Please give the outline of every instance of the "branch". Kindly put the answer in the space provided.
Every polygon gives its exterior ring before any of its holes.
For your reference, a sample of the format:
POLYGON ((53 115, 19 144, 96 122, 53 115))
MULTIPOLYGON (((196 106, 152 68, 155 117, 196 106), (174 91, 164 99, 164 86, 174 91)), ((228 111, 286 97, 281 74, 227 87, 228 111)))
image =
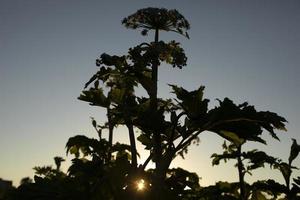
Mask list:
POLYGON ((153 153, 150 153, 150 154, 142 166, 143 171, 144 170, 153 157, 153 153))
POLYGON ((184 147, 197 137, 200 133, 204 131, 205 130, 198 130, 197 132, 186 138, 183 138, 180 142, 175 149, 175 152, 179 151, 180 149, 184 147))
POLYGON ((129 133, 130 145, 131 149, 132 163, 131 163, 134 169, 137 167, 137 152, 136 148, 135 139, 134 133, 133 126, 131 122, 126 122, 126 125, 128 129, 129 133))
POLYGON ((177 122, 174 122, 173 126, 172 131, 169 142, 169 146, 174 145, 173 143, 174 139, 174 137, 177 125, 180 118, 185 114, 186 114, 186 112, 182 112, 177 116, 176 121, 177 122))

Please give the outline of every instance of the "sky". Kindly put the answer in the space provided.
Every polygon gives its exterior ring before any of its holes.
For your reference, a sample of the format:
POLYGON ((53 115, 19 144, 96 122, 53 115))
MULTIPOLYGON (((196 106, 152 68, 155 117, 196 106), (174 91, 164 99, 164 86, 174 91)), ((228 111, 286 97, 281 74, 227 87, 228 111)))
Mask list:
MULTIPOLYGON (((77 100, 85 83, 97 70, 95 63, 96 58, 103 53, 119 55, 126 54, 128 49, 143 42, 153 40, 153 32, 146 37, 140 35, 139 31, 127 29, 121 25, 121 20, 141 8, 152 7, 163 7, 169 9, 176 9, 186 17, 191 25, 189 40, 175 33, 162 33, 160 39, 167 41, 175 40, 181 43, 188 58, 188 64, 182 71, 163 64, 159 70, 159 97, 173 97, 167 84, 176 84, 190 90, 196 89, 201 85, 205 86, 205 97, 211 100, 211 107, 216 105, 216 98, 222 99, 228 97, 238 103, 248 102, 259 110, 270 110, 288 119, 287 132, 278 131, 280 142, 271 139, 266 133, 263 137, 268 141, 268 145, 248 143, 246 149, 256 148, 287 161, 292 138, 296 138, 300 144, 299 128, 300 124, 300 67, 300 1, 294 0, 283 1, 279 0, 266 1, 256 0, 247 1, 189 0, 152 1, 140 0, 89 0, 85 1, 73 0, 0 0, 0 177, 9 180, 13 180, 14 185, 18 185, 21 178, 28 176, 33 177, 33 166, 54 165, 53 157, 58 155, 66 158, 65 145, 69 137, 79 134, 95 137, 98 135, 92 129, 90 117, 94 117, 98 122, 105 122, 105 111, 77 100)), ((238 173, 231 162, 212 167, 210 157, 212 153, 222 153, 221 145, 224 140, 214 134, 206 132, 200 135, 200 144, 190 148, 185 160, 178 158, 174 159, 173 167, 181 167, 197 173, 201 177, 200 185, 212 185, 217 181, 238 181, 238 173)), ((281 175, 267 167, 245 178, 249 182, 259 179, 271 178, 283 182, 281 175)), ((122 142, 128 142, 127 134, 120 128, 115 137, 122 142)), ((69 155, 62 167, 66 172, 71 155, 69 155)), ((142 158, 148 155, 139 147, 142 158)), ((300 166, 300 158, 294 162, 296 166, 300 166)), ((294 176, 300 176, 298 170, 294 176)))

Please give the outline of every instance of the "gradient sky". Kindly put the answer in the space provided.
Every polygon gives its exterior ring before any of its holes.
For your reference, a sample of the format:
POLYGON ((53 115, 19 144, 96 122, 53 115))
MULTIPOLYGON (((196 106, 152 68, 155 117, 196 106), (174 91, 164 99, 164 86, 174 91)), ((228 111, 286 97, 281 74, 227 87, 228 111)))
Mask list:
MULTIPOLYGON (((287 126, 289 132, 278 132, 282 142, 272 140, 266 133, 264 138, 269 141, 269 146, 249 144, 248 148, 258 148, 264 150, 274 156, 287 160, 290 148, 291 138, 296 138, 300 144, 299 128, 300 124, 300 67, 300 1, 267 0, 235 1, 200 0, 188 1, 176 0, 172 1, 116 0, 103 1, 99 0, 0 0, 0 178, 12 180, 16 186, 22 177, 33 176, 32 166, 53 165, 53 156, 65 156, 65 144, 68 138, 77 134, 84 134, 97 137, 91 126, 90 117, 94 117, 100 122, 105 120, 104 111, 77 100, 84 84, 96 70, 95 59, 104 52, 111 54, 125 54, 128 48, 153 39, 153 33, 146 37, 141 36, 138 31, 128 30, 121 25, 121 20, 138 9, 148 7, 164 7, 170 9, 178 9, 191 23, 190 40, 173 33, 163 33, 160 38, 167 41, 175 39, 181 43, 188 57, 188 66, 182 70, 174 69, 170 66, 161 66, 159 77, 159 96, 171 97, 167 83, 177 84, 191 90, 201 85, 206 85, 205 97, 211 99, 211 106, 215 105, 215 99, 228 97, 239 103, 247 101, 259 110, 269 110, 284 116, 289 122, 287 126)), ((212 168, 210 155, 216 152, 220 153, 223 139, 210 133, 202 133, 200 145, 191 148, 185 160, 176 159, 173 166, 179 166, 198 173, 202 178, 200 185, 214 184, 217 180, 237 181, 237 173, 231 162, 212 168)), ((250 177, 245 178, 250 182, 257 179, 270 178, 283 182, 279 174, 267 168, 256 172, 250 177)), ((123 142, 128 141, 127 135, 120 130, 116 137, 123 142)), ((294 165, 300 166, 299 157, 294 165)), ((67 162, 62 169, 67 170, 67 162)))

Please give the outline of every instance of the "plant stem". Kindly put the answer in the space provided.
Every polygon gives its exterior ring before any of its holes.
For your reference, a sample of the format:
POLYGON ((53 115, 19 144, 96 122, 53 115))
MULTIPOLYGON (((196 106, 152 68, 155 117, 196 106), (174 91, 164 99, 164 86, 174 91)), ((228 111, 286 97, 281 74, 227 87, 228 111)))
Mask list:
POLYGON ((237 160, 238 161, 237 165, 239 174, 239 178, 240 192, 240 199, 243 200, 245 199, 245 190, 244 173, 244 167, 241 156, 241 146, 240 144, 237 148, 238 155, 237 160))
MULTIPOLYGON (((164 186, 164 178, 166 173, 167 172, 163 170, 162 163, 162 151, 161 136, 159 131, 154 131, 153 133, 154 145, 154 149, 155 167, 154 178, 153 182, 154 195, 156 199, 160 199, 164 186)), ((152 64, 152 76, 151 76, 153 88, 153 93, 150 97, 150 107, 154 113, 157 113, 158 109, 158 100, 157 96, 158 90, 158 59, 160 58, 157 58, 157 63, 155 60, 152 64)), ((158 44, 159 38, 159 29, 155 29, 155 37, 154 41, 155 45, 158 44)))
MULTIPOLYGON (((158 75, 158 63, 156 62, 152 64, 152 83, 154 88, 154 92, 152 97, 151 95, 150 98, 151 109, 156 112, 157 110, 157 101, 158 75)), ((156 165, 156 169, 159 171, 160 167, 161 155, 162 157, 161 140, 160 133, 156 132, 155 131, 153 138, 154 136, 154 144, 155 142, 154 149, 155 156, 156 162, 155 160, 156 165)), ((157 44, 159 39, 159 31, 157 28, 155 31, 155 41, 154 39, 155 44, 157 44)), ((158 174, 156 175, 160 174, 159 172, 158 174)))
MULTIPOLYGON (((113 129, 114 127, 111 121, 111 115, 110 110, 108 107, 107 110, 108 124, 109 128, 108 126, 109 130, 109 145, 110 149, 112 148, 113 140, 113 129)), ((109 151, 108 156, 108 161, 112 160, 111 159, 111 151, 109 151)))
POLYGON ((127 127, 129 132, 130 145, 131 149, 132 165, 132 166, 135 170, 137 167, 137 153, 135 139, 134 131, 133 126, 131 122, 127 121, 126 124, 127 127))

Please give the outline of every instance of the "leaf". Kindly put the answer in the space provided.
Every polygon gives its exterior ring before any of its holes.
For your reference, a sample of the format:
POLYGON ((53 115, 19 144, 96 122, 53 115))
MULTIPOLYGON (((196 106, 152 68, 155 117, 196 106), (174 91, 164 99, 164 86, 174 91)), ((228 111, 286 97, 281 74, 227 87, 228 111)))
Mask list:
POLYGON ((239 138, 238 135, 230 131, 222 130, 220 132, 219 130, 219 135, 220 135, 226 139, 232 142, 237 146, 243 145, 242 144, 246 141, 242 138, 239 138))
POLYGON ((164 102, 158 102, 159 110, 153 110, 150 105, 150 99, 144 98, 143 99, 139 99, 139 104, 137 108, 137 116, 134 121, 134 125, 140 129, 144 132, 148 134, 151 134, 155 132, 158 133, 164 133, 167 129, 167 123, 164 118, 166 116, 164 115, 165 109, 164 102))
POLYGON ((171 86, 173 90, 173 93, 175 93, 178 99, 183 101, 186 97, 188 95, 188 91, 181 87, 179 87, 175 85, 169 84, 169 86, 171 86))
POLYGON ((90 103, 90 105, 104 107, 106 108, 107 107, 110 105, 110 101, 109 100, 104 94, 102 89, 100 88, 96 89, 94 89, 86 90, 82 91, 82 94, 77 98, 80 100, 85 101, 90 103))
POLYGON ((77 146, 71 146, 68 151, 69 152, 71 153, 69 154, 74 154, 77 158, 79 155, 79 148, 78 150, 77 146))
POLYGON ((87 88, 89 84, 90 84, 98 78, 98 75, 96 74, 92 76, 89 81, 85 84, 84 88, 87 88))
POLYGON ((131 149, 130 145, 124 144, 122 144, 118 142, 112 146, 111 151, 113 152, 126 151, 124 150, 130 151, 131 149))
POLYGON ((238 156, 237 152, 233 151, 235 152, 230 152, 230 153, 226 151, 222 154, 217 154, 215 153, 211 155, 211 158, 213 158, 212 163, 213 167, 215 165, 219 165, 220 161, 223 160, 224 160, 225 164, 226 163, 228 159, 236 159, 238 156))
POLYGON ((172 168, 174 169, 169 169, 167 172, 167 177, 166 181, 165 181, 168 187, 169 188, 177 192, 178 193, 183 193, 183 191, 190 190, 191 190, 195 191, 200 189, 199 180, 198 174, 189 172, 181 168, 172 168))
POLYGON ((220 163, 221 158, 218 156, 219 155, 215 153, 210 156, 213 158, 212 163, 213 167, 215 165, 219 165, 220 163))
POLYGON ((266 198, 266 197, 263 193, 259 191, 256 191, 252 193, 252 196, 250 200, 268 200, 268 198, 266 198))
POLYGON ((253 170, 258 168, 260 167, 264 167, 265 162, 266 163, 270 165, 270 166, 274 166, 278 165, 278 159, 268 155, 264 152, 255 150, 254 150, 244 153, 243 154, 244 159, 248 159, 250 160, 250 164, 248 167, 249 170, 253 170))
POLYGON ((238 105, 234 104, 232 100, 226 98, 222 101, 218 100, 220 105, 210 110, 207 114, 207 121, 211 123, 208 129, 211 131, 218 133, 223 130, 229 131, 234 133, 240 138, 246 140, 258 142, 266 144, 266 141, 261 138, 263 132, 263 128, 269 132, 273 138, 278 139, 277 135, 274 132, 274 128, 279 127, 279 125, 284 126, 285 119, 281 117, 274 113, 268 111, 262 112, 257 112, 254 107, 245 103, 238 105))
POLYGON ((281 172, 286 182, 288 182, 289 178, 290 180, 291 173, 292 171, 290 166, 286 163, 280 163, 279 165, 279 169, 281 172))
POLYGON ((171 114, 170 118, 172 123, 176 123, 175 122, 177 123, 177 117, 176 112, 172 111, 171 114))
POLYGON ((298 176, 298 177, 293 179, 296 185, 297 184, 300 188, 300 176, 298 176))
POLYGON ((138 80, 142 86, 147 92, 149 96, 151 96, 155 93, 155 89, 153 83, 151 79, 151 77, 148 77, 146 72, 142 73, 136 72, 136 76, 138 79, 138 80))
POLYGON ((271 179, 264 181, 257 181, 252 184, 253 192, 257 191, 261 191, 271 195, 273 195, 274 199, 278 196, 284 193, 286 193, 287 189, 285 185, 279 183, 271 179))
POLYGON ((102 150, 103 146, 104 143, 95 139, 91 139, 85 136, 81 135, 78 135, 70 138, 69 139, 66 145, 67 151, 67 153, 75 154, 76 157, 78 157, 80 152, 78 151, 81 151, 82 152, 84 156, 86 156, 95 152, 99 153, 102 150))
POLYGON ((97 124, 96 119, 95 121, 92 117, 92 124, 94 128, 97 128, 97 124))
POLYGON ((94 88, 97 89, 98 89, 99 84, 99 80, 98 80, 94 82, 94 88))
POLYGON ((137 139, 139 141, 145 146, 146 146, 145 149, 151 149, 153 145, 151 138, 145 134, 142 134, 138 136, 137 139))
POLYGON ((109 93, 109 97, 111 100, 112 101, 118 104, 121 104, 124 98, 125 93, 125 89, 113 88, 109 93))
POLYGON ((200 86, 197 90, 192 91, 188 91, 181 87, 179 87, 175 85, 170 85, 172 88, 177 97, 181 102, 179 103, 181 107, 186 113, 189 118, 193 120, 197 120, 196 124, 201 124, 202 119, 206 116, 208 108, 208 104, 209 100, 207 99, 203 99, 204 86, 200 86))
POLYGON ((298 145, 296 140, 294 139, 292 139, 293 142, 291 147, 289 159, 289 163, 291 164, 294 159, 299 155, 300 149, 300 145, 298 145))

